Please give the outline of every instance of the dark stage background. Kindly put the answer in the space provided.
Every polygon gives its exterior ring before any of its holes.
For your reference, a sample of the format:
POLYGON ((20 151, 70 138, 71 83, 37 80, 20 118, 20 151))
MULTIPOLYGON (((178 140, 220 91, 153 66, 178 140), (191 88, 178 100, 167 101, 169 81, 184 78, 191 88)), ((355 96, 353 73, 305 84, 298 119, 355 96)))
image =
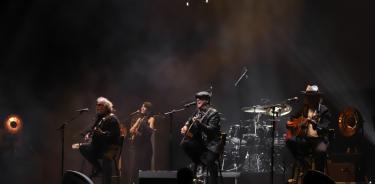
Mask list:
MULTIPOLYGON (((375 114, 374 35, 375 31, 372 1, 276 0, 213 0, 208 2, 192 0, 187 8, 184 0, 81 0, 52 1, 48 0, 8 0, 0 2, 0 121, 4 120, 10 114, 19 114, 23 119, 25 125, 14 150, 1 149, 0 183, 22 183, 27 180, 33 183, 59 183, 60 154, 59 133, 56 129, 60 124, 75 114, 74 109, 88 107, 92 110, 66 127, 66 169, 79 170, 82 159, 78 152, 70 149, 70 144, 79 141, 79 132, 93 122, 95 101, 98 96, 108 97, 115 105, 118 116, 122 121, 145 100, 153 101, 157 113, 165 112, 193 99, 194 92, 213 87, 213 104, 224 114, 223 128, 235 123, 242 119, 247 119, 249 115, 240 112, 240 107, 259 104, 261 98, 267 98, 275 103, 297 95, 308 84, 317 84, 325 94, 326 103, 335 115, 346 106, 351 105, 359 108, 365 120, 366 154, 374 155, 375 133, 373 123, 375 114), (239 76, 243 67, 249 68, 248 78, 242 82, 239 88, 234 88, 234 82, 239 76)), ((160 152, 155 167, 159 169, 177 169, 185 165, 188 161, 179 148, 178 143, 180 139, 179 129, 191 111, 175 114, 170 130, 169 118, 158 118, 160 152), (168 141, 168 132, 172 132, 172 142, 168 141), (169 152, 168 145, 172 146, 169 152)), ((375 159, 367 157, 369 175, 375 176, 375 159)), ((283 121, 277 127, 284 127, 283 121)), ((5 140, 0 140, 3 145, 5 140)))

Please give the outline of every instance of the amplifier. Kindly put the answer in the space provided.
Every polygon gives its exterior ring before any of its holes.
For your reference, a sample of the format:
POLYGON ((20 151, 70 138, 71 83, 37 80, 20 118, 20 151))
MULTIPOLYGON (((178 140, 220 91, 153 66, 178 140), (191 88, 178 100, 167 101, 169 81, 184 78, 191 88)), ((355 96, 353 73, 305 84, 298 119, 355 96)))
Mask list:
POLYGON ((355 164, 351 163, 328 163, 327 166, 327 174, 333 179, 337 182, 352 182, 356 181, 356 169, 355 164))
MULTIPOLYGON (((177 171, 173 170, 175 171, 139 171, 139 184, 177 184, 177 171)), ((225 184, 237 184, 238 179, 240 175, 238 172, 224 172, 222 173, 223 177, 223 180, 225 184)), ((220 182, 220 177, 219 180, 220 182)))

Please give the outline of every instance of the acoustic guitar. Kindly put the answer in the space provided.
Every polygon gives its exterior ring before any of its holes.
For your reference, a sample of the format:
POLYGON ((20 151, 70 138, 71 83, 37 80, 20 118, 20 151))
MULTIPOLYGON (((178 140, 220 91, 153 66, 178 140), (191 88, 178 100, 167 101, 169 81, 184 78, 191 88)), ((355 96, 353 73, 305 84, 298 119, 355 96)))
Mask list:
POLYGON ((317 122, 319 122, 319 118, 316 116, 312 118, 308 118, 301 116, 300 117, 287 122, 287 129, 288 129, 287 133, 286 138, 289 139, 294 136, 301 136, 314 137, 318 137, 317 131, 316 128, 317 122))

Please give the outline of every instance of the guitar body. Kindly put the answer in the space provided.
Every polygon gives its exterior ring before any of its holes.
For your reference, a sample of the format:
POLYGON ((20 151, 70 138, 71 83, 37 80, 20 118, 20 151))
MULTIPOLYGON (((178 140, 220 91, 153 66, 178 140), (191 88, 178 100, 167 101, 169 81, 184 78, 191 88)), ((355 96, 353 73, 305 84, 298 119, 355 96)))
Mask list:
POLYGON ((309 125, 313 124, 312 123, 309 119, 302 116, 300 116, 300 117, 287 122, 287 132, 286 139, 289 139, 294 136, 308 136, 309 130, 309 125))
POLYGON ((105 141, 106 141, 104 136, 97 135, 96 131, 97 132, 104 132, 97 126, 95 126, 91 129, 93 130, 88 131, 84 136, 84 140, 81 142, 72 144, 72 149, 80 149, 78 148, 82 145, 91 145, 89 144, 100 145, 105 143, 105 141))
POLYGON ((86 133, 84 137, 84 140, 81 142, 72 144, 72 149, 78 149, 81 147, 79 146, 86 145, 90 145, 92 142, 92 134, 93 132, 91 131, 87 133, 86 133))
POLYGON ((192 119, 187 131, 185 133, 183 138, 180 143, 181 146, 185 141, 191 140, 195 137, 197 137, 196 135, 197 133, 195 129, 194 131, 194 125, 201 123, 208 113, 208 110, 207 112, 203 114, 201 113, 197 113, 192 119))

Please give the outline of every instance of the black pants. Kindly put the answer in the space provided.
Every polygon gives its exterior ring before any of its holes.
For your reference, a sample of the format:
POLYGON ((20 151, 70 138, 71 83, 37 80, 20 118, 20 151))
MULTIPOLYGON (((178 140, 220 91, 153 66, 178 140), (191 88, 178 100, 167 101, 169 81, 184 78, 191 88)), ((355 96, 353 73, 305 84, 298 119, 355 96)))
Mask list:
MULTIPOLYGON (((218 161, 219 154, 213 152, 209 150, 199 142, 197 141, 191 140, 183 143, 182 146, 185 152, 194 163, 196 165, 202 165, 206 167, 209 173, 208 183, 211 184, 217 184, 218 182, 218 166, 216 162, 217 159, 218 161)), ((195 169, 194 174, 196 174, 196 170, 195 169)))
POLYGON ((322 150, 318 149, 323 143, 325 147, 327 144, 324 138, 316 137, 318 138, 302 137, 292 137, 292 138, 286 141, 286 144, 289 149, 295 158, 296 159, 305 166, 307 165, 307 160, 306 162, 305 157, 310 155, 311 153, 312 155, 316 166, 316 170, 323 172, 325 167, 326 161, 326 150, 322 150))
POLYGON ((111 183, 112 171, 112 164, 113 160, 103 157, 103 155, 104 151, 101 150, 90 144, 85 144, 87 145, 81 145, 80 147, 80 151, 83 157, 92 164, 94 170, 98 171, 96 172, 101 171, 103 174, 103 184, 109 184, 111 183), (101 158, 102 160, 102 167, 99 161, 101 158))

